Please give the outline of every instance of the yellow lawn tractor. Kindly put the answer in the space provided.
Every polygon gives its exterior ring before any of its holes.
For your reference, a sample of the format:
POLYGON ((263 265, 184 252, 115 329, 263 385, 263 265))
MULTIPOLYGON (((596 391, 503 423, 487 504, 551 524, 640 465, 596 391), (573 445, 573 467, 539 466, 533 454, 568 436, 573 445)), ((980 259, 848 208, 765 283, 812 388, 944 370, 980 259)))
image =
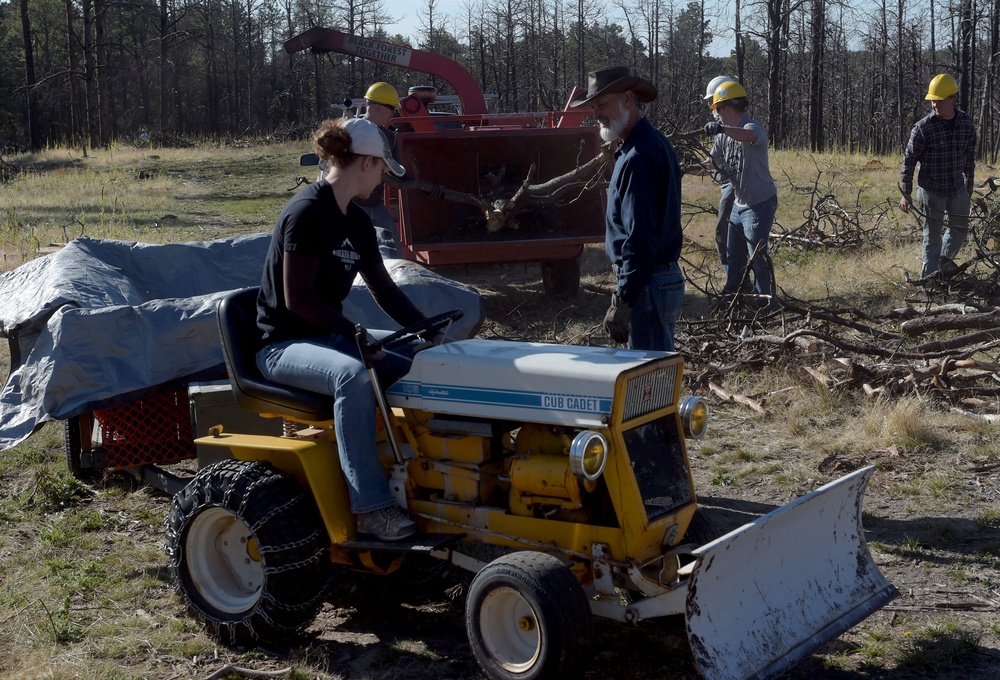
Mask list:
MULTIPOLYGON (((594 615, 631 623, 671 615, 684 615, 695 664, 705 678, 773 678, 882 607, 897 593, 872 561, 861 528, 862 498, 871 468, 854 472, 718 539, 698 509, 684 438, 702 436, 709 420, 705 403, 697 397, 681 398, 683 358, 675 353, 470 339, 419 350, 409 373, 378 396, 387 427, 374 433, 395 500, 421 528, 414 538, 392 543, 358 537, 339 463, 329 398, 265 382, 254 365, 256 288, 231 293, 219 306, 220 327, 232 388, 242 408, 285 418, 283 436, 244 435, 215 428, 198 445, 224 448, 231 457, 203 468, 173 500, 166 547, 174 583, 194 613, 225 643, 242 645, 291 637, 315 619, 336 564, 379 574, 406 567, 411 553, 428 554, 475 573, 466 599, 465 628, 476 659, 489 677, 526 680, 571 677, 586 656, 594 615), (487 563, 477 557, 481 543, 500 556, 487 563)), ((372 349, 388 348, 445 326, 454 315, 442 315, 388 337, 372 349)))

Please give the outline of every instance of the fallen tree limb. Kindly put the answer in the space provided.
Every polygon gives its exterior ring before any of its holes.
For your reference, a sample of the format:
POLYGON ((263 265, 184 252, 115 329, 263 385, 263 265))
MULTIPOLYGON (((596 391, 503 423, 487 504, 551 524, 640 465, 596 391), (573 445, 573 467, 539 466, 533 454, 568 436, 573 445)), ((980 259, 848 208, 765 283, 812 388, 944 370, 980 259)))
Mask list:
POLYGON ((204 680, 216 680, 232 676, 243 678, 257 679, 264 678, 281 678, 291 673, 292 668, 290 667, 273 671, 261 671, 233 666, 228 663, 209 675, 204 680))
POLYGON ((935 316, 945 314, 971 314, 989 311, 980 307, 964 303, 951 303, 930 307, 924 310, 919 310, 911 306, 894 309, 885 316, 888 318, 896 318, 911 319, 928 316, 935 316))
POLYGON ((506 227, 517 228, 517 215, 531 209, 537 204, 554 202, 558 197, 572 189, 583 191, 590 187, 600 174, 601 167, 614 157, 609 145, 604 145, 595 157, 567 173, 538 184, 534 183, 537 167, 532 163, 526 176, 511 198, 491 198, 458 191, 413 177, 398 178, 387 173, 385 182, 395 189, 420 191, 443 200, 474 206, 482 212, 488 232, 496 232, 506 227))
POLYGON ((1000 326, 998 328, 965 335, 945 340, 927 342, 917 346, 916 350, 920 352, 939 352, 961 348, 976 343, 982 343, 1000 339, 1000 326))
POLYGON ((943 314, 935 316, 912 319, 900 324, 900 331, 909 336, 919 335, 931 331, 996 328, 1000 331, 1000 315, 994 312, 986 313, 956 314, 943 314))
POLYGON ((762 402, 745 395, 734 394, 726 390, 713 381, 709 381, 709 389, 718 396, 724 400, 745 405, 755 410, 763 415, 766 415, 766 410, 762 402))

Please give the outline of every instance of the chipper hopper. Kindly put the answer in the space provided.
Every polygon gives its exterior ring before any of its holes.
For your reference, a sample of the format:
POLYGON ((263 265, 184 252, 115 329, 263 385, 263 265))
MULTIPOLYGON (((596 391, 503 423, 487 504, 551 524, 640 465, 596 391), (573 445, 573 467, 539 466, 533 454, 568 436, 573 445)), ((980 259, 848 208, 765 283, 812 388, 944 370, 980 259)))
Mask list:
MULTIPOLYGON (((338 460, 328 398, 267 383, 256 371, 250 338, 255 316, 255 289, 229 295, 219 307, 222 335, 232 387, 243 408, 284 417, 287 427, 283 436, 246 435, 218 427, 197 443, 232 458, 203 468, 175 498, 168 522, 167 552, 175 584, 193 611, 224 643, 244 645, 292 636, 314 620, 335 570, 341 580, 354 570, 383 574, 406 567, 409 554, 424 553, 475 573, 465 601, 466 634, 475 657, 489 678, 571 678, 592 651, 593 615, 637 625, 662 616, 684 615, 694 663, 706 679, 774 678, 884 605, 896 594, 872 560, 860 526, 863 496, 872 468, 856 471, 719 538, 698 506, 685 440, 705 434, 708 410, 700 397, 681 397, 683 362, 681 354, 474 339, 419 350, 409 373, 386 390, 382 410, 386 427, 377 433, 381 459, 394 496, 420 528, 416 538, 390 544, 358 536, 338 460)), ((373 347, 390 349, 430 327, 442 327, 458 312, 406 329, 373 347)), ((664 676, 670 676, 671 659, 664 658, 664 676)))
POLYGON ((577 180, 539 195, 524 191, 522 185, 541 186, 568 173, 599 155, 601 143, 597 126, 584 124, 585 110, 505 114, 489 113, 481 87, 465 68, 450 58, 411 48, 316 27, 286 41, 286 51, 337 52, 440 77, 454 88, 459 104, 454 116, 432 116, 427 107, 434 102, 433 88, 414 88, 417 92, 401 100, 395 125, 398 157, 412 179, 449 190, 444 199, 397 187, 386 191, 386 203, 398 224, 403 257, 431 266, 527 262, 540 262, 546 293, 558 295, 575 293, 579 285, 581 252, 584 244, 604 241, 604 193, 592 183, 577 180), (518 194, 518 201, 494 212, 496 202, 507 203, 518 194), (489 219, 487 215, 503 211, 503 220, 489 219))

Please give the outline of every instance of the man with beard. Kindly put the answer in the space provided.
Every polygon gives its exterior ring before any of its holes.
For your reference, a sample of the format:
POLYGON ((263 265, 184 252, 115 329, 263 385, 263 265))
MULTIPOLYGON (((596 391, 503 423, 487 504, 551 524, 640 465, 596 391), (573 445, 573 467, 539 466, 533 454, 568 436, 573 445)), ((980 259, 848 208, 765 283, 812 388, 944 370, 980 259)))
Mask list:
POLYGON ((570 102, 573 107, 591 105, 603 141, 618 145, 613 173, 609 184, 606 217, 606 250, 617 278, 616 289, 604 319, 605 329, 616 343, 627 343, 629 348, 674 351, 674 331, 684 295, 684 279, 678 264, 682 241, 680 214, 682 172, 673 148, 666 136, 654 127, 642 113, 641 105, 655 100, 658 92, 650 82, 633 74, 627 67, 611 67, 589 73, 587 94, 570 102))

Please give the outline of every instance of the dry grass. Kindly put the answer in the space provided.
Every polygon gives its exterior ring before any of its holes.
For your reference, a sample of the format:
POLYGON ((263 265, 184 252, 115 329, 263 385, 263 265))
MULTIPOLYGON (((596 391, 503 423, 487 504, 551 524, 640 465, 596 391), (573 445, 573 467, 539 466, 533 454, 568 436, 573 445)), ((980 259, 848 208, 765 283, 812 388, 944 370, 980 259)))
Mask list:
POLYGON ((315 172, 298 167, 298 158, 309 145, 288 143, 266 147, 221 149, 212 147, 155 150, 119 149, 91 151, 86 158, 71 150, 55 150, 13 158, 22 172, 0 192, 0 244, 6 270, 79 236, 155 242, 206 240, 269 229, 282 205, 288 200, 299 176, 315 172))

